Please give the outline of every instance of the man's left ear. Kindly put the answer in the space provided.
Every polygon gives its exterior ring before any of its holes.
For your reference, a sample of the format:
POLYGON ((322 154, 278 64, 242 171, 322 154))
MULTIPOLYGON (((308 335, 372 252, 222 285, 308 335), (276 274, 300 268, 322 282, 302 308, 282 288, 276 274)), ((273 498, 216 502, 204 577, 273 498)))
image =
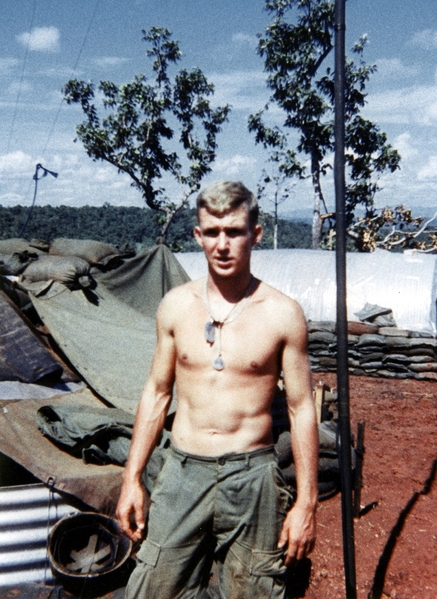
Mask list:
POLYGON ((257 244, 261 241, 263 233, 263 230, 261 225, 260 224, 256 224, 254 227, 253 232, 253 246, 257 244))

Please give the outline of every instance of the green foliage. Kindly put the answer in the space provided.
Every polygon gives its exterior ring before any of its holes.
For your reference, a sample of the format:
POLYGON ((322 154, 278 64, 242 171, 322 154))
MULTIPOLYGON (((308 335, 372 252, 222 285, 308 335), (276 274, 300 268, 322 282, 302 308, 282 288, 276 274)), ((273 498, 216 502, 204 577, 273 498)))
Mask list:
MULTIPOLYGON (((129 246, 135 249, 153 246, 160 234, 160 227, 156 220, 156 213, 148 208, 118 207, 107 204, 101 207, 35 206, 25 232, 27 239, 41 239, 50 242, 59 237, 82 239, 90 239, 111 243, 120 247, 129 246)), ((193 236, 193 230, 196 223, 196 211, 192 208, 185 207, 177 213, 168 231, 167 242, 174 251, 201 251, 193 236)), ((279 219, 278 248, 310 247, 310 225, 303 223, 297 223, 279 219)), ((29 209, 21 206, 7 207, 0 206, 0 240, 16 237, 26 219, 29 209)), ((273 248, 273 218, 269 215, 261 212, 261 222, 264 227, 264 234, 260 247, 266 249, 273 248)))
POLYGON ((165 28, 153 27, 148 31, 142 30, 144 40, 149 46, 146 54, 152 61, 152 71, 154 79, 148 79, 145 75, 137 74, 132 82, 119 86, 109 81, 101 81, 98 88, 102 98, 102 111, 106 116, 99 118, 95 102, 95 89, 94 84, 76 80, 69 80, 62 90, 68 104, 79 103, 87 119, 77 126, 77 134, 92 160, 104 160, 131 177, 133 186, 140 191, 149 207, 160 212, 161 235, 165 237, 170 223, 179 210, 188 204, 190 198, 200 187, 201 180, 210 170, 215 157, 217 145, 216 138, 231 109, 227 105, 213 109, 210 100, 215 90, 200 69, 196 68, 191 71, 182 69, 171 79, 168 69, 180 60, 181 54, 178 43, 172 40, 170 32, 165 28), (164 175, 171 178, 181 192, 176 202, 168 196, 159 184, 164 175))
MULTIPOLYGON (((311 249, 311 224, 301 221, 292 221, 278 218, 278 222, 277 245, 278 249, 311 249)), ((260 212, 260 223, 263 228, 263 236, 260 243, 255 247, 259 249, 274 249, 274 228, 275 220, 273 216, 265 212, 260 212)))
MULTIPOLYGON (((266 0, 266 9, 272 16, 273 20, 259 40, 258 52, 264 60, 265 69, 268 74, 267 84, 272 93, 269 102, 261 111, 249 117, 249 130, 255 133, 255 141, 263 145, 270 153, 270 158, 277 160, 280 152, 283 156, 281 163, 284 172, 288 172, 289 176, 306 177, 307 173, 304 164, 309 157, 311 178, 314 190, 312 247, 319 247, 322 239, 323 210, 327 212, 320 179, 331 169, 328 159, 334 148, 334 71, 330 63, 334 42, 334 16, 335 2, 331 0, 266 0), (273 104, 279 107, 283 112, 282 127, 267 124, 269 106, 273 104), (298 139, 295 151, 290 140, 290 131, 297 131, 298 139)), ((356 61, 347 58, 345 68, 345 123, 346 161, 349 168, 346 195, 346 209, 347 223, 350 227, 355 222, 355 211, 358 206, 364 206, 365 211, 372 211, 374 204, 374 196, 378 188, 378 179, 383 172, 399 169, 400 154, 387 143, 387 137, 377 126, 360 115, 366 96, 366 83, 377 67, 364 63, 363 53, 367 40, 364 35, 351 49, 356 61)))
MULTIPOLYGON (((56 207, 48 206, 35 206, 30 220, 25 231, 26 239, 39 238, 49 242, 58 237, 64 237, 82 239, 92 239, 112 243, 119 246, 128 245, 133 246, 137 244, 151 246, 159 234, 159 228, 153 218, 154 213, 148 209, 131 207, 115 207, 107 204, 101 207, 84 206, 79 208, 63 206, 56 207)), ((27 216, 28 209, 21 206, 6 208, 0 206, 0 218, 1 224, 0 235, 2 239, 16 237, 27 216)))

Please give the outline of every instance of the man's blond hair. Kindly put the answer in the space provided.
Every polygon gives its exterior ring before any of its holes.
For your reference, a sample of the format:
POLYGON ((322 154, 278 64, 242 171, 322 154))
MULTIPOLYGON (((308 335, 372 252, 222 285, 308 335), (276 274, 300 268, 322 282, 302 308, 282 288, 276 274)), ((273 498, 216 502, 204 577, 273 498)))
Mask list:
POLYGON ((250 225, 254 226, 258 223, 259 209, 258 203, 253 193, 244 186, 241 182, 223 181, 219 181, 207 187, 198 194, 197 201, 197 217, 201 208, 205 208, 210 213, 216 216, 221 216, 231 212, 241 206, 245 206, 248 212, 250 225))

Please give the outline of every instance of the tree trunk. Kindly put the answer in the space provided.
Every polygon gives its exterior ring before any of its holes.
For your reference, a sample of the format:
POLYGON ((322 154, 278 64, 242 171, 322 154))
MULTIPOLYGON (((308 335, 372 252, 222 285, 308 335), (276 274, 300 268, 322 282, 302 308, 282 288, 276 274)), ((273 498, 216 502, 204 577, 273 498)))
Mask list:
POLYGON ((167 219, 163 224, 161 230, 161 236, 160 236, 163 242, 165 243, 168 229, 171 223, 176 212, 172 212, 174 213, 167 213, 167 219))
POLYGON ((160 210, 166 215, 166 219, 162 226, 161 231, 160 242, 166 243, 167 233, 171 223, 176 215, 188 202, 189 198, 191 194, 187 195, 176 207, 170 208, 167 206, 164 210, 160 210))
POLYGON ((313 218, 312 223, 312 249, 320 249, 322 230, 321 207, 323 198, 320 182, 320 167, 319 162, 314 152, 312 152, 311 159, 311 174, 314 193, 313 218))

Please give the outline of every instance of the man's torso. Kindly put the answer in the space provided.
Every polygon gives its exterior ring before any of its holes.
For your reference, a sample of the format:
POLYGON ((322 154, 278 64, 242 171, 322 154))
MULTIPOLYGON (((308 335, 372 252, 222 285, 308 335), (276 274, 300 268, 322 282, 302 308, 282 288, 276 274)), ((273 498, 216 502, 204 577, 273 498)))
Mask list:
POLYGON ((197 281, 180 288, 173 301, 177 316, 173 320, 172 334, 174 338, 176 358, 175 370, 178 407, 173 429, 173 443, 182 450, 199 455, 218 455, 231 452, 239 453, 254 450, 272 444, 270 407, 281 368, 281 354, 285 337, 286 319, 290 312, 289 299, 263 283, 258 284, 243 310, 236 318, 219 329, 214 326, 215 342, 210 344, 205 337, 205 323, 211 319, 202 297, 202 283, 197 281), (213 363, 220 353, 224 364, 223 370, 216 370, 213 363))

